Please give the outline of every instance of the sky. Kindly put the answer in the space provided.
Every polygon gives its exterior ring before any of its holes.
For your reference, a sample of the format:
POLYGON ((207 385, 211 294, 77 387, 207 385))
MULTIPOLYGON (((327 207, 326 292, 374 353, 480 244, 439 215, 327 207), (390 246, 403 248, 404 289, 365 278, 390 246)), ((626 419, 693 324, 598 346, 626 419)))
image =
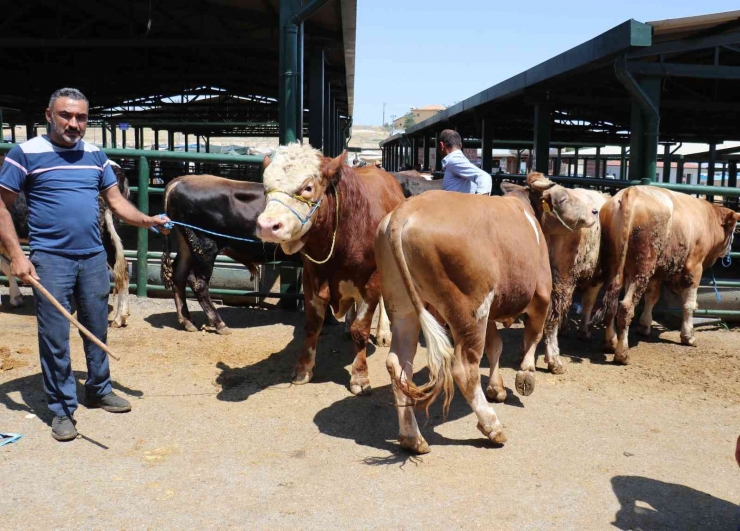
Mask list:
POLYGON ((492 0, 359 0, 357 22, 354 125, 382 125, 384 101, 386 123, 405 114, 410 108, 428 105, 452 105, 598 35, 631 18, 643 22, 729 11, 740 8, 737 0, 605 0, 576 1, 510 0, 503 2, 492 0))

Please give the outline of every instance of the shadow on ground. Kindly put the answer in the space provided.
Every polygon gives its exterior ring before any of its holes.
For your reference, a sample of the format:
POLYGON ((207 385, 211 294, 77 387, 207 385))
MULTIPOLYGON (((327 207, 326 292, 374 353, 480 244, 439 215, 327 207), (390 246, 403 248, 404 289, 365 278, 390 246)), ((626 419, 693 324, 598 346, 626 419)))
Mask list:
MULTIPOLYGON (((53 419, 53 413, 48 409, 41 374, 36 373, 0 384, 0 404, 11 411, 18 411, 35 414, 43 421, 50 425, 53 419), (9 396, 13 393, 20 393, 20 403, 9 396)), ((80 407, 84 407, 84 399, 85 393, 84 384, 87 374, 82 371, 74 371, 74 376, 77 383, 77 394, 80 403, 80 407)), ((113 389, 129 397, 139 398, 144 396, 143 391, 131 389, 113 380, 112 384, 113 389)))
MULTIPOLYGON (((304 339, 303 326, 303 315, 297 314, 286 317, 286 312, 272 312, 283 316, 282 324, 290 320, 293 325, 293 337, 283 349, 255 363, 241 367, 231 367, 220 361, 216 367, 222 371, 215 381, 222 387, 217 396, 219 400, 230 402, 239 402, 244 400, 266 388, 278 385, 290 386, 294 367, 300 355, 304 339)), ((319 341, 312 383, 333 382, 348 389, 351 375, 346 367, 353 362, 355 355, 354 344, 346 333, 342 322, 323 327, 319 341)), ((367 357, 375 353, 375 346, 369 342, 367 349, 367 357)), ((370 374, 371 381, 381 375, 370 374)), ((249 326, 258 326, 253 319, 249 326)))
POLYGON ((637 476, 615 476, 611 481, 614 492, 621 506, 612 525, 621 530, 642 530, 647 531, 668 529, 676 531, 705 529, 710 530, 736 530, 740 522, 737 505, 689 487, 637 476))
MULTIPOLYGON (((351 440, 356 444, 392 453, 388 456, 366 458, 365 463, 371 465, 380 465, 403 464, 409 461, 413 462, 417 457, 400 448, 397 441, 398 435, 398 421, 391 384, 373 390, 372 396, 362 397, 348 396, 319 411, 314 418, 314 422, 321 433, 334 437, 351 440)), ((422 435, 431 447, 448 445, 467 446, 478 448, 490 448, 494 446, 476 429, 477 420, 470 407, 458 390, 453 398, 447 418, 443 419, 440 399, 430 407, 428 420, 424 412, 416 412, 422 435), (445 422, 457 420, 469 416, 470 439, 452 439, 436 432, 435 427, 445 422)), ((521 401, 508 390, 508 396, 505 404, 509 406, 523 407, 521 401)), ((420 384, 428 380, 428 372, 426 368, 414 375, 414 381, 420 384)), ((494 408, 500 411, 502 404, 494 404, 494 408)), ((488 383, 484 377, 484 386, 488 383)))

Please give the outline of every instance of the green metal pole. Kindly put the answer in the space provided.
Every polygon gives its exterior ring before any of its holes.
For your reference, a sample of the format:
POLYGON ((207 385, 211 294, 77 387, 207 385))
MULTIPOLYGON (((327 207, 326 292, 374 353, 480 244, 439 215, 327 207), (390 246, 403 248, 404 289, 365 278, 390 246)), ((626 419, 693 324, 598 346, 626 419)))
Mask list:
MULTIPOLYGON (((147 264, 148 242, 148 229, 144 228, 139 228, 137 242, 137 296, 147 298, 147 264)), ((137 197, 138 209, 148 216, 149 210, 149 167, 148 160, 143 156, 139 158, 139 173, 137 197)))
MULTIPOLYGON (((715 177, 716 161, 716 143, 712 142, 709 146, 710 147, 709 154, 708 175, 707 186, 714 186, 715 177)), ((707 200, 710 202, 714 202, 714 196, 707 196, 707 200)))
POLYGON ((545 174, 549 174, 549 156, 550 140, 551 114, 549 105, 543 104, 536 104, 534 111, 534 133, 533 137, 534 149, 530 151, 530 159, 534 154, 534 160, 530 161, 530 166, 535 171, 545 174))
MULTIPOLYGON (((657 158, 659 134, 659 117, 643 113, 645 124, 645 135, 643 157, 643 174, 641 178, 655 181, 657 172, 657 158)), ((640 80, 640 85, 655 107, 659 109, 661 82, 661 78, 647 78, 640 80)))
POLYGON ((621 146, 620 167, 620 180, 627 180, 627 163, 626 161, 627 149, 625 145, 621 146))
POLYGON ((104 120, 102 123, 102 143, 104 148, 108 148, 110 147, 108 143, 107 134, 107 128, 106 123, 104 120))
POLYGON ((279 90, 279 141, 282 146, 297 141, 297 104, 298 94, 296 79, 298 75, 298 26, 291 22, 292 15, 301 8, 301 0, 281 0, 279 16, 279 61, 280 67, 279 90))
POLYGON ((638 103, 633 99, 631 106, 630 141, 629 164, 629 179, 635 180, 644 178, 643 169, 644 135, 644 120, 642 111, 638 103))
MULTIPOLYGON (((579 149, 577 146, 574 151, 574 156, 573 175, 574 177, 578 177, 579 173, 579 149)), ((584 169, 584 178, 585 176, 585 167, 584 169)))
POLYGON ((493 168, 492 152, 493 146, 493 119, 490 117, 486 117, 481 120, 480 126, 481 130, 481 169, 487 173, 491 173, 493 168))

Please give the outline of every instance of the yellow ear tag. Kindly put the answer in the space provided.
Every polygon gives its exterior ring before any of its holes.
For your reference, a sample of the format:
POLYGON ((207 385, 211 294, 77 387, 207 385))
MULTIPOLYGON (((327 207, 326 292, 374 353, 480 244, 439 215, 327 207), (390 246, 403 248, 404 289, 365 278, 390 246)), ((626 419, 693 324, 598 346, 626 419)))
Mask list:
POLYGON ((551 212, 551 209, 549 205, 545 199, 543 199, 542 202, 543 210, 544 208, 545 212, 551 212))

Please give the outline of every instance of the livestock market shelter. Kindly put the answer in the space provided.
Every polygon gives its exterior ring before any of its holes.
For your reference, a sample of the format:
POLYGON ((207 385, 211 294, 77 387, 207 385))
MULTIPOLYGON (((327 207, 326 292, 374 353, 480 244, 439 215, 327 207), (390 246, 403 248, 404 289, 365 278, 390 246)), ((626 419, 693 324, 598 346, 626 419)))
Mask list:
MULTIPOLYGON (((593 177, 604 177, 607 160, 599 154, 602 146, 620 146, 621 178, 639 179, 658 180, 657 162, 661 157, 664 169, 670 170, 674 145, 688 142, 709 144, 709 151, 697 159, 707 164, 708 184, 713 186, 716 162, 727 162, 729 187, 736 187, 740 148, 715 149, 722 142, 740 140, 737 117, 740 110, 740 11, 645 23, 629 20, 582 44, 489 88, 382 142, 384 168, 395 170, 406 164, 421 164, 424 170, 441 170, 441 158, 436 151, 436 137, 443 129, 452 128, 459 131, 467 148, 481 148, 481 167, 491 173, 493 148, 532 149, 531 167, 541 172, 558 175, 566 174, 578 176, 579 148, 597 148, 590 165, 581 159, 584 168, 593 168, 593 177)), ((683 159, 678 159, 678 173, 682 172, 683 159)))
POLYGON ((0 29, 0 66, 4 81, 0 89, 0 121, 10 126, 10 141, 15 141, 16 126, 26 126, 27 138, 34 137, 40 124, 45 126, 44 112, 51 92, 65 85, 80 88, 91 101, 91 124, 103 125, 105 147, 117 147, 117 132, 134 134, 136 148, 143 147, 141 131, 145 126, 154 129, 158 144, 160 130, 171 145, 174 131, 208 139, 213 136, 279 136, 281 144, 307 137, 312 145, 331 155, 342 152, 353 112, 356 0, 197 0, 186 2, 170 0, 114 2, 95 0, 73 4, 32 0, 21 2, 1 1, 0 29))
MULTIPOLYGON (((53 91, 66 85, 81 89, 91 101, 89 127, 102 127, 102 143, 108 156, 120 162, 135 185, 130 188, 140 210, 153 214, 162 211, 162 184, 183 173, 212 173, 226 177, 257 180, 263 155, 210 155, 210 137, 276 137, 281 144, 304 140, 331 157, 342 153, 352 124, 357 0, 132 0, 125 2, 94 0, 74 4, 33 0, 14 2, 0 0, 0 69, 4 77, 0 90, 0 157, 17 142, 16 131, 25 129, 25 138, 33 138, 46 123, 44 112, 53 91), (185 134, 184 151, 190 148, 189 136, 194 137, 196 152, 204 145, 206 153, 168 153, 175 149, 174 133, 185 134), (154 140, 145 150, 144 129, 152 131, 154 140), (133 135, 135 149, 119 149, 130 145, 125 135, 133 135)), ((162 240, 154 239, 150 247, 148 231, 124 226, 122 233, 127 257, 136 258, 135 285, 138 296, 164 289, 159 283, 157 250, 162 240)), ((220 281, 216 274, 213 294, 244 295, 244 268, 220 281)), ((281 275, 282 291, 296 290, 294 275, 281 275)), ((219 264, 234 266, 230 258, 218 257, 219 264)), ((259 279, 247 287, 259 293, 259 279)))

